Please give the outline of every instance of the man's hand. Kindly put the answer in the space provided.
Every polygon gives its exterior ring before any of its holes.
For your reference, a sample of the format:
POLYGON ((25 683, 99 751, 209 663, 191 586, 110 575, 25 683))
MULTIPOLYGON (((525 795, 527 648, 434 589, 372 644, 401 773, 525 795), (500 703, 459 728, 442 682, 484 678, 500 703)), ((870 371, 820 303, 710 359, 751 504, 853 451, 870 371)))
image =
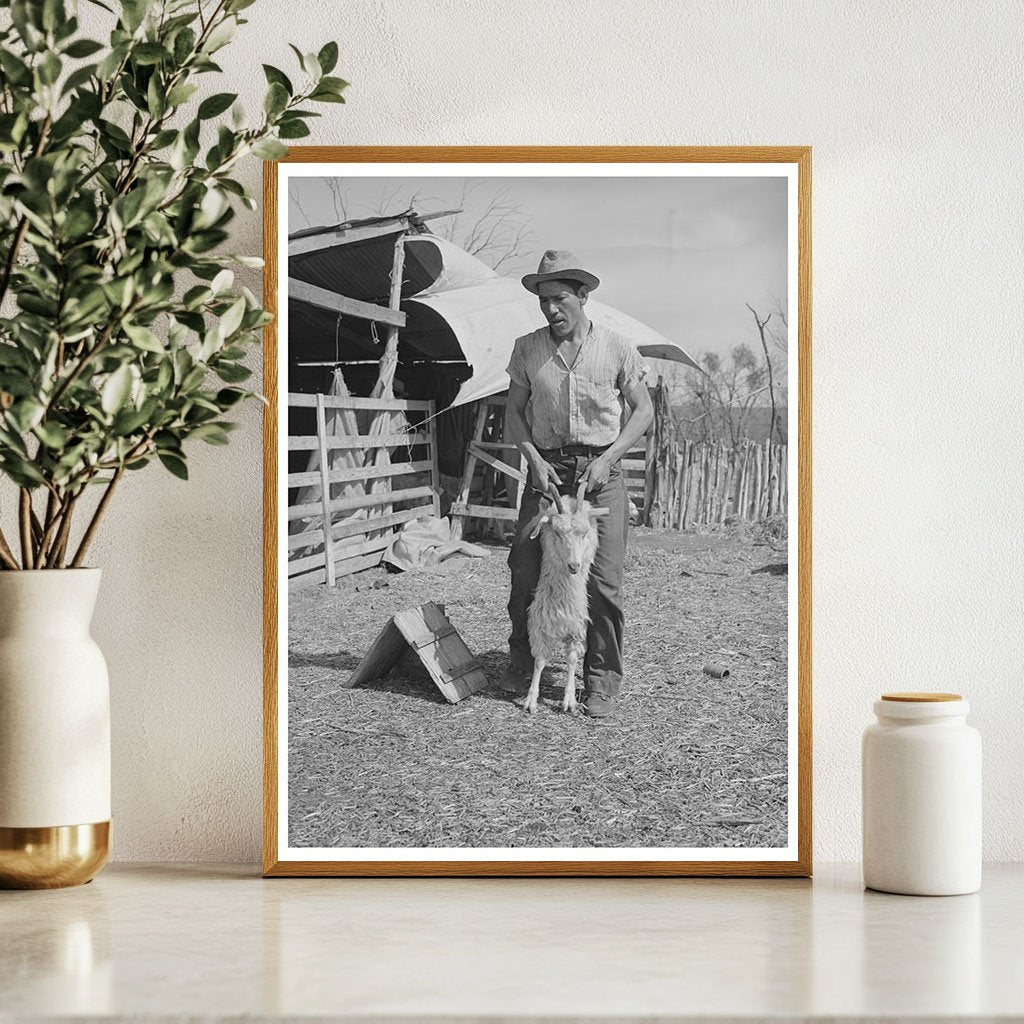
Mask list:
POLYGON ((585 483, 585 493, 590 493, 601 489, 609 480, 612 467, 612 462, 602 455, 595 458, 586 466, 580 477, 580 483, 585 483))
POLYGON ((553 466, 539 456, 530 461, 530 474, 537 489, 543 492, 548 492, 551 488, 558 489, 562 482, 553 466))

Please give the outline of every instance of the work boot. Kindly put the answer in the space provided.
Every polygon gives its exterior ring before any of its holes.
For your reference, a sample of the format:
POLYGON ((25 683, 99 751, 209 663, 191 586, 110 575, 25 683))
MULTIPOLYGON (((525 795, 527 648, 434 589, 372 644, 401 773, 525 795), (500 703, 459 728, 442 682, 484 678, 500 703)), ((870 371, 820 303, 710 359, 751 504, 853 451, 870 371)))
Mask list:
POLYGON ((504 670, 498 682, 498 688, 505 692, 518 696, 525 695, 533 675, 531 670, 519 670, 509 664, 504 670))
POLYGON ((597 691, 586 694, 583 704, 584 713, 590 718, 608 718, 614 714, 616 698, 597 691))

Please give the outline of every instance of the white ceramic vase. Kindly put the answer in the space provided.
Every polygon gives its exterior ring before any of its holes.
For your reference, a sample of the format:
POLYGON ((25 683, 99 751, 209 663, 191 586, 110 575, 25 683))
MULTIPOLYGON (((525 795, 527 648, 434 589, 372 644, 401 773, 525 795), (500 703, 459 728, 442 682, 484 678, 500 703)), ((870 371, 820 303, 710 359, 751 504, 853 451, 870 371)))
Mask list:
POLYGON ((86 883, 100 871, 110 854, 110 725, 108 675, 103 655, 88 632, 102 575, 98 568, 27 571, 0 571, 0 888, 51 888, 86 883))

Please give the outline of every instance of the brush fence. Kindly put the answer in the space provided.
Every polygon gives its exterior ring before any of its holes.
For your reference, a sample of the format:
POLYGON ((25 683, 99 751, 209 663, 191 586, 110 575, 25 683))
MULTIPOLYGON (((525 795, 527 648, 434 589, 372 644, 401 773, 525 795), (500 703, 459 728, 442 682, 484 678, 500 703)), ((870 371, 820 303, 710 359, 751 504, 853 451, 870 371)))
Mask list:
POLYGON ((290 416, 288 444, 289 454, 309 452, 304 472, 288 472, 288 566, 289 590, 298 590, 321 583, 332 586, 337 578, 380 564, 385 551, 405 522, 427 514, 441 514, 434 401, 344 397, 289 393, 288 406, 299 414, 290 416), (293 434, 291 422, 309 422, 309 410, 314 414, 315 433, 293 434))
POLYGON ((633 452, 623 461, 630 497, 641 511, 639 518, 641 524, 657 528, 685 530, 698 526, 716 526, 735 521, 762 521, 786 513, 788 506, 787 446, 766 442, 742 441, 733 446, 708 442, 674 441, 658 446, 652 436, 644 453, 633 452))

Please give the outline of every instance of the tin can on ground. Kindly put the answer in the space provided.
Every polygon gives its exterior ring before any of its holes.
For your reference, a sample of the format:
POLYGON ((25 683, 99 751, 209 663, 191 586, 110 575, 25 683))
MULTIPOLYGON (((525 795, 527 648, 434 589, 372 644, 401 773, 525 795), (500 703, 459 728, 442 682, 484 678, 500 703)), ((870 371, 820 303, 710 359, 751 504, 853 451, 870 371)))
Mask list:
POLYGON ((863 853, 864 886, 872 889, 911 895, 958 895, 978 891, 981 883, 981 741, 978 732, 966 723, 970 704, 956 693, 889 693, 873 704, 877 721, 866 728, 862 745, 863 853))

